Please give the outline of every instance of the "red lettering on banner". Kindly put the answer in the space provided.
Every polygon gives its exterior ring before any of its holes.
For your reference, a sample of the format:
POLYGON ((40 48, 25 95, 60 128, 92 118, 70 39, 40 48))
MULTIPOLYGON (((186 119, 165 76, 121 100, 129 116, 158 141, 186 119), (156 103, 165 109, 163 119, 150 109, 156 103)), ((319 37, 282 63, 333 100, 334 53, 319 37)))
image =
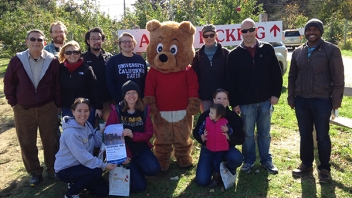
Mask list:
MULTIPOLYGON (((219 40, 219 38, 218 36, 216 40, 218 41, 216 42, 223 42, 224 40, 225 39, 219 40)), ((219 32, 224 33, 224 31, 222 30, 217 30, 217 34, 219 32)))
POLYGON ((230 41, 236 41, 236 39, 234 35, 233 34, 236 29, 231 29, 231 31, 230 33, 230 29, 226 29, 226 40, 227 42, 230 41), (231 40, 230 39, 231 36, 231 40))
POLYGON ((257 36, 256 34, 257 39, 261 39, 265 38, 265 30, 264 32, 265 28, 263 26, 259 26, 257 29, 257 36), (260 29, 264 30, 260 32, 260 29))
POLYGON ((140 42, 138 43, 140 43, 139 47, 143 47, 142 46, 144 43, 148 45, 149 44, 149 40, 146 34, 143 34, 140 42))
POLYGON ((237 28, 238 40, 239 41, 243 40, 242 39, 241 32, 241 28, 237 28))
POLYGON ((199 36, 200 34, 199 39, 199 43, 201 44, 205 43, 204 42, 202 38, 202 31, 199 31, 199 36))

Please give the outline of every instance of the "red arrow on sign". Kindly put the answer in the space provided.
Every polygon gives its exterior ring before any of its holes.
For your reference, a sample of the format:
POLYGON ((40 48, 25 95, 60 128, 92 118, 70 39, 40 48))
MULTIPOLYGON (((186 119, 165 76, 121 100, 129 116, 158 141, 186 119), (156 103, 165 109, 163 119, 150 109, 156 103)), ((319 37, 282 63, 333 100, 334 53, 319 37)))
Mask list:
POLYGON ((276 25, 274 25, 270 30, 270 34, 273 30, 274 32, 274 37, 276 37, 277 33, 277 31, 280 32, 280 28, 276 25))

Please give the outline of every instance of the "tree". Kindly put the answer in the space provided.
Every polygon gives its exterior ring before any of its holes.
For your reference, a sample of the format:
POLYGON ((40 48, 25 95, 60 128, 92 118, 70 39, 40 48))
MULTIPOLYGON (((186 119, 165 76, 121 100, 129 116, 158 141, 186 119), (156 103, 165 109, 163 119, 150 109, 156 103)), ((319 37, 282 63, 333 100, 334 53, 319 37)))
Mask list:
POLYGON ((113 20, 97 11, 95 13, 95 6, 87 0, 84 0, 82 4, 78 5, 72 0, 60 5, 52 4, 53 1, 49 0, 30 0, 22 5, 17 5, 17 8, 11 11, 6 11, 2 16, 0 23, 1 28, 0 31, 0 40, 4 44, 5 48, 10 56, 13 56, 16 52, 21 51, 27 48, 25 42, 26 32, 31 29, 39 29, 43 31, 47 37, 47 42, 50 42, 49 29, 50 24, 55 21, 61 21, 68 27, 68 40, 74 39, 74 40, 78 41, 83 51, 87 49, 84 39, 85 32, 90 28, 98 26, 102 28, 106 34, 107 38, 103 46, 105 50, 113 52, 116 51, 116 45, 115 41, 116 37, 116 33, 119 27, 113 20), (42 6, 42 3, 47 3, 51 5, 42 6))
POLYGON ((308 20, 308 18, 302 15, 304 14, 300 13, 298 4, 292 3, 286 5, 284 11, 281 16, 284 22, 283 24, 283 28, 286 29, 291 29, 300 28, 304 26, 304 25, 308 20))
POLYGON ((175 0, 139 0, 136 4, 136 18, 139 22, 140 27, 145 27, 146 22, 152 19, 156 19, 160 21, 174 20, 179 22, 184 21, 191 21, 195 25, 203 25, 207 23, 220 24, 228 24, 239 23, 245 18, 249 17, 255 20, 258 20, 258 14, 264 13, 264 11, 261 4, 257 4, 256 0, 207 0, 181 0, 183 1, 175 0), (237 6, 241 7, 241 12, 236 11, 237 6))

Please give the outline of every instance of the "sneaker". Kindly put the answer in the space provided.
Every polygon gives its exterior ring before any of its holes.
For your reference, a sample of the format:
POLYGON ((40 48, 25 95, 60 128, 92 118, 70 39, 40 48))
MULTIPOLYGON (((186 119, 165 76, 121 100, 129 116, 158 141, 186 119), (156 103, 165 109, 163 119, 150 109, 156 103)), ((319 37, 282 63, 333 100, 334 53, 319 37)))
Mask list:
POLYGON ((32 187, 38 186, 39 184, 42 180, 42 175, 38 175, 33 173, 30 175, 32 176, 30 180, 29 181, 29 186, 32 187))
POLYGON ((313 170, 313 168, 311 167, 309 167, 305 165, 302 162, 298 168, 293 170, 292 173, 293 176, 301 177, 301 176, 309 174, 312 174, 313 170))
POLYGON ((59 178, 57 174, 55 173, 50 174, 49 172, 48 177, 50 179, 59 180, 59 178))
POLYGON ((248 163, 244 163, 241 168, 241 171, 250 172, 250 169, 254 166, 254 162, 253 164, 248 163))
POLYGON ((79 194, 75 195, 72 195, 68 192, 67 192, 64 197, 65 198, 79 198, 79 194))
POLYGON ((263 168, 264 167, 267 171, 268 173, 273 174, 278 174, 278 170, 276 166, 271 162, 267 162, 263 164, 261 164, 263 168))
POLYGON ((74 183, 67 183, 67 188, 70 189, 73 184, 74 183))
POLYGON ((321 170, 319 170, 319 182, 322 183, 330 183, 331 181, 331 175, 329 170, 323 169, 321 170))

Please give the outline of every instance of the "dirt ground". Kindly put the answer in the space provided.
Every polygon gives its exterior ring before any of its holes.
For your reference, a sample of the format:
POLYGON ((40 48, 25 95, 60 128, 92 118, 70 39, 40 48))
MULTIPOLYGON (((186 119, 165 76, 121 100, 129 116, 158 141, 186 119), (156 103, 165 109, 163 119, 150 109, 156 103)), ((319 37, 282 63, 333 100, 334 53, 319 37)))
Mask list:
MULTIPOLYGON (((1 83, 0 104, 0 176, 2 183, 0 186, 0 197, 9 195, 10 192, 14 193, 21 188, 17 188, 23 184, 19 181, 22 181, 22 176, 26 176, 22 161, 19 144, 17 139, 16 132, 14 127, 13 112, 10 105, 8 105, 4 97, 3 92, 3 86, 1 83)), ((2 83, 2 77, 1 80, 2 83)))

